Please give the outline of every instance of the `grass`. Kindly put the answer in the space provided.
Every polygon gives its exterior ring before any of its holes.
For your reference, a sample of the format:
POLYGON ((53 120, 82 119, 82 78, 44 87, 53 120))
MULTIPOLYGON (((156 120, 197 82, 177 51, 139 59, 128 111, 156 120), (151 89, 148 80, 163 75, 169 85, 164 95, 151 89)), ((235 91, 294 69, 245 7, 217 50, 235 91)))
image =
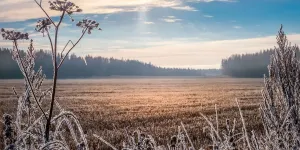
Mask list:
MULTIPOLYGON (((125 139, 126 130, 131 133, 135 130, 138 129, 153 136, 159 145, 168 143, 171 137, 176 132, 181 121, 184 123, 188 133, 196 148, 198 148, 209 140, 208 134, 203 132, 203 127, 207 125, 200 112, 208 116, 213 118, 215 114, 215 103, 217 106, 220 127, 224 127, 226 119, 240 118, 238 109, 236 106, 235 97, 239 100, 247 124, 246 125, 249 131, 253 129, 257 132, 262 129, 258 107, 262 99, 261 94, 261 90, 263 86, 263 79, 243 79, 221 78, 143 78, 141 79, 115 79, 83 80, 59 80, 57 92, 60 104, 66 109, 74 112, 78 117, 85 132, 90 135, 95 133, 114 145, 119 149, 122 143, 125 139)), ((16 87, 16 90, 21 92, 23 84, 21 80, 0 80, 0 115, 7 113, 13 114, 16 110, 17 101, 10 87, 16 87)), ((89 143, 92 149, 103 148, 109 148, 103 143, 89 135, 89 143)), ((44 85, 49 87, 50 81, 46 81, 44 85)), ((236 124, 241 128, 242 124, 236 124)), ((1 141, 3 141, 2 133, 1 135, 1 141)))

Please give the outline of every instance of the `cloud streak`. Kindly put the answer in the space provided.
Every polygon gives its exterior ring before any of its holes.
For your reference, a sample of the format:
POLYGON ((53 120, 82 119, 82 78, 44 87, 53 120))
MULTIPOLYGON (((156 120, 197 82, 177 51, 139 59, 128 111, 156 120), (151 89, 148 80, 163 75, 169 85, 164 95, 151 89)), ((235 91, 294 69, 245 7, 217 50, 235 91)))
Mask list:
POLYGON ((209 15, 203 15, 203 17, 208 18, 213 18, 215 16, 209 15))
POLYGON ((238 0, 187 0, 190 2, 238 2, 238 0))
POLYGON ((237 29, 241 29, 243 27, 239 26, 233 26, 233 28, 237 29))
POLYGON ((144 24, 148 25, 152 25, 156 23, 152 22, 146 22, 148 21, 144 22, 144 24))
MULTIPOLYGON (((123 48, 116 50, 104 50, 100 53, 97 49, 91 54, 96 55, 100 55, 106 57, 111 57, 131 59, 135 59, 140 60, 146 62, 151 62, 157 65, 167 67, 192 68, 220 68, 221 60, 228 57, 233 54, 237 54, 252 53, 265 49, 273 48, 276 44, 276 36, 268 36, 266 37, 246 39, 230 40, 200 42, 202 41, 193 41, 181 39, 182 40, 163 41, 157 40, 153 42, 150 42, 143 44, 148 46, 147 47, 141 48, 123 48)), ((296 34, 292 35, 287 35, 288 39, 294 44, 300 44, 300 34, 296 34)))
MULTIPOLYGON (((180 0, 104 0, 100 1, 92 0, 71 0, 83 9, 83 13, 88 14, 94 13, 97 14, 107 14, 123 12, 127 12, 140 11, 144 9, 149 10, 152 8, 170 8, 175 10, 188 11, 198 11, 196 8, 186 5, 186 2, 238 2, 235 0, 186 0, 188 1, 180 0)), ((44 17, 43 13, 38 7, 33 0, 1 0, 0 7, 0 21, 4 22, 23 21, 29 19, 33 19, 37 18, 44 17)), ((48 2, 44 0, 42 4, 49 13, 48 2)), ((58 16, 60 12, 55 12, 51 11, 50 16, 58 16)))
POLYGON ((175 6, 177 7, 172 7, 173 9, 178 10, 191 11, 199 11, 193 7, 189 6, 175 6))
MULTIPOLYGON (((124 12, 142 11, 146 11, 156 7, 165 8, 171 8, 177 10, 196 11, 196 9, 192 7, 188 6, 184 6, 182 0, 108 0, 104 1, 88 0, 74 0, 72 1, 83 9, 83 13, 88 14, 94 13, 97 14, 106 14, 124 12)), ((0 21, 4 22, 23 21, 29 19, 33 19, 37 18, 44 17, 43 13, 38 7, 33 0, 19 0, 15 1, 9 0, 1 0, 0 8, 0 21)), ((50 16, 58 16, 60 12, 49 11, 48 5, 47 1, 43 1, 43 4, 42 4, 50 16)))
POLYGON ((179 19, 174 16, 168 16, 162 19, 164 22, 170 23, 173 23, 178 22, 183 20, 181 19, 179 19))

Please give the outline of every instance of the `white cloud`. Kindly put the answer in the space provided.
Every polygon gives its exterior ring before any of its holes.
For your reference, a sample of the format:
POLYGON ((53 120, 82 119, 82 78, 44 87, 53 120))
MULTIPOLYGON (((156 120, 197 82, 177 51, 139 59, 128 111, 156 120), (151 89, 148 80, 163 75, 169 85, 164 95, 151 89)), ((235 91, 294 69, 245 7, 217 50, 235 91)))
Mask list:
MULTIPOLYGON (((99 0, 101 1, 93 0, 71 0, 83 9, 83 13, 87 13, 106 14, 122 12, 142 11, 146 11, 150 9, 155 7, 168 8, 172 8, 178 10, 193 11, 197 11, 196 9, 190 6, 183 5, 186 2, 212 2, 216 1, 221 2, 237 2, 237 0, 99 0)), ((1 22, 23 21, 24 20, 45 17, 43 13, 35 3, 34 0, 1 0, 0 7, 0 18, 1 22)), ((57 16, 61 13, 54 11, 49 12, 48 1, 43 0, 43 5, 46 10, 50 16, 57 16)))
POLYGON ((147 35, 151 35, 155 33, 151 32, 143 32, 140 34, 147 35))
POLYGON ((166 18, 162 20, 169 23, 172 23, 177 22, 182 20, 180 19, 174 19, 166 18))
POLYGON ((233 26, 233 28, 237 29, 241 29, 243 27, 239 26, 233 26))
MULTIPOLYGON (((183 39, 179 40, 165 41, 157 39, 152 41, 144 44, 148 47, 142 48, 124 48, 116 50, 108 50, 104 49, 100 52, 97 50, 93 51, 93 55, 100 55, 106 57, 111 57, 142 60, 140 61, 149 62, 161 66, 183 67, 204 68, 216 68, 220 67, 221 60, 228 57, 233 54, 237 54, 252 53, 265 49, 273 48, 276 44, 276 36, 269 36, 267 37, 263 37, 247 39, 230 40, 216 41, 192 41, 183 39)), ((288 35, 288 39, 294 44, 300 44, 300 34, 296 34, 292 35, 288 35)))
POLYGON ((156 24, 154 22, 145 22, 143 23, 149 25, 156 24))
MULTIPOLYGON (((71 26, 71 24, 66 24, 68 23, 61 22, 60 27, 64 27, 71 26)), ((55 24, 58 24, 58 22, 55 22, 55 24)))
POLYGON ((191 11, 199 11, 193 7, 187 6, 175 6, 177 7, 172 7, 173 9, 178 10, 191 11))
POLYGON ((107 20, 109 17, 109 15, 106 15, 104 18, 104 20, 107 20))
POLYGON ((174 16, 166 16, 169 18, 177 18, 174 16))
POLYGON ((207 15, 203 15, 203 17, 209 18, 213 18, 215 16, 207 15))
MULTIPOLYGON (((163 7, 163 8, 167 7, 171 8, 172 7, 179 7, 182 5, 182 1, 178 0, 104 0, 99 1, 93 0, 73 0, 74 3, 79 6, 83 9, 83 13, 90 13, 105 14, 121 12, 140 11, 146 11, 152 8, 157 7, 163 7)), ((0 20, 3 22, 18 21, 37 18, 43 17, 45 16, 33 0, 1 0, 0 8, 0 20)), ((46 10, 50 16, 57 16, 61 13, 54 11, 49 11, 48 2, 44 0, 43 5, 46 10)))
POLYGON ((174 16, 168 16, 162 19, 164 22, 171 23, 182 21, 182 19, 179 19, 174 16))
POLYGON ((187 0, 190 2, 238 2, 238 0, 187 0))

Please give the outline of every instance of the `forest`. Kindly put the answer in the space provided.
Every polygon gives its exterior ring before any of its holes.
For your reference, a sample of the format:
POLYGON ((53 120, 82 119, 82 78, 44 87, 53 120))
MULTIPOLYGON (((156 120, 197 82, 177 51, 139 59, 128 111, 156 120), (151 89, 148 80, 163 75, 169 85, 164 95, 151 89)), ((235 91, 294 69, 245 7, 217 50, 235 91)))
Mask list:
MULTIPOLYGON (((272 54, 274 54, 275 50, 276 49, 266 49, 268 50, 263 50, 259 52, 251 54, 235 54, 226 59, 223 59, 221 65, 221 70, 223 75, 240 78, 262 78, 265 74, 266 76, 270 73, 268 73, 268 68, 267 68, 270 63, 270 59, 272 54)), ((299 54, 300 54, 299 50, 297 52, 296 50, 296 55, 299 59, 299 54)))
MULTIPOLYGON (((135 60, 129 60, 110 58, 106 58, 98 56, 94 57, 89 55, 84 57, 77 56, 73 53, 65 62, 62 66, 62 68, 59 73, 59 78, 93 78, 113 76, 203 76, 215 74, 219 74, 219 70, 215 69, 201 70, 190 69, 168 68, 160 67, 147 63, 135 60)), ((23 78, 21 73, 16 62, 12 58, 11 49, 4 48, 0 48, 0 79, 19 79, 23 78)), ((42 66, 47 78, 51 78, 53 69, 52 64, 52 56, 50 51, 40 50, 36 52, 36 67, 42 66)), ((21 50, 22 54, 20 55, 26 55, 21 50)), ((57 58, 58 60, 61 58, 57 58)), ((39 68, 35 68, 36 70, 39 68)))

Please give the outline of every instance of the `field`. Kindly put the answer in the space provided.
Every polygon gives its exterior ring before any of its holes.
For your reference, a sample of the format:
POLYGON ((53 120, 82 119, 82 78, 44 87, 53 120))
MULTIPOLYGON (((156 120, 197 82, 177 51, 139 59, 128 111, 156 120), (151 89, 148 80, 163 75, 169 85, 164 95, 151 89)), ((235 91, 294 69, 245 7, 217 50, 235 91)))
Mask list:
MULTIPOLYGON (((118 79, 102 79, 72 80, 59 80, 58 89, 58 100, 66 109, 74 112, 79 118, 87 134, 96 133, 114 145, 119 146, 125 138, 126 130, 130 133, 137 129, 151 135, 161 144, 167 144, 172 135, 176 134, 177 128, 182 120, 185 125, 187 130, 192 140, 198 148, 202 144, 208 141, 208 134, 203 132, 203 128, 207 125, 201 116, 200 112, 210 117, 214 117, 215 113, 215 104, 217 107, 220 124, 224 124, 227 118, 230 119, 236 118, 239 122, 239 114, 235 100, 237 98, 241 105, 249 129, 261 130, 261 126, 258 108, 261 100, 261 90, 263 86, 263 79, 243 79, 221 78, 140 78, 136 79, 132 78, 120 78, 118 79)), ((4 113, 13 113, 16 108, 16 98, 12 91, 12 87, 16 87, 17 92, 21 93, 22 84, 22 80, 0 80, 0 116, 4 113)), ((103 143, 91 137, 90 142, 92 149, 107 148, 103 143)), ((45 87, 51 82, 47 81, 45 87)), ((1 133, 3 128, 1 123, 1 133)))

